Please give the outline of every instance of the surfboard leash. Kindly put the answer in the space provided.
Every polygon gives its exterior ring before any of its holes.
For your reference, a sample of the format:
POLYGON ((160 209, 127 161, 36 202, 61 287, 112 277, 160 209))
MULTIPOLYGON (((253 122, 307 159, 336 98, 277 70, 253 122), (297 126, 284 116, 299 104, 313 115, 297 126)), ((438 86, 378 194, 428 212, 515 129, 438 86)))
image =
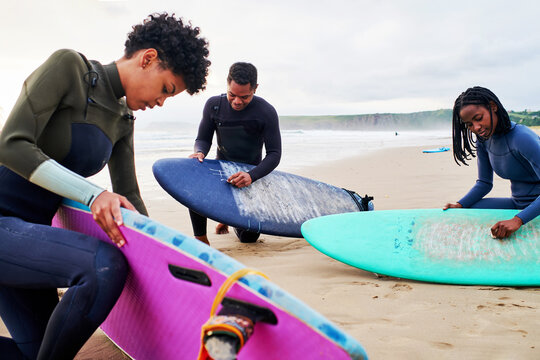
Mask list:
MULTIPOLYGON (((236 282, 243 277, 250 274, 256 274, 268 279, 266 275, 259 271, 247 268, 243 268, 231 274, 221 286, 216 295, 212 304, 209 320, 201 327, 201 346, 197 360, 213 360, 209 353, 206 345, 208 339, 215 335, 233 336, 238 340, 238 344, 234 350, 235 353, 238 353, 253 332, 254 323, 250 318, 239 315, 216 315, 217 308, 224 298, 226 294, 234 284, 236 282)), ((218 346, 224 342, 218 342, 218 346)))

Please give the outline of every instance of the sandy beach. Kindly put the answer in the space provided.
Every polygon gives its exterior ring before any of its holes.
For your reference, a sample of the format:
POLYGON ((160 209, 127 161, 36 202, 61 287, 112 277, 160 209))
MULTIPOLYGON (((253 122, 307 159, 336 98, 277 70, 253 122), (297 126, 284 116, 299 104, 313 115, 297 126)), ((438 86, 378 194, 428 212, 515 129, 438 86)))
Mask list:
MULTIPOLYGON (((255 244, 241 244, 233 234, 223 235, 212 234, 216 222, 209 221, 209 238, 212 246, 235 258, 247 266, 263 271, 276 283, 341 327, 363 345, 371 359, 540 359, 540 289, 481 286, 461 286, 424 283, 388 277, 378 277, 374 274, 343 264, 320 253, 302 239, 263 235, 255 244)), ((380 150, 356 157, 298 169, 295 173, 373 196, 376 209, 440 208, 447 202, 455 202, 473 185, 476 178, 476 161, 472 160, 470 166, 459 166, 453 161, 452 152, 429 154, 422 153, 423 147, 404 147, 380 150)), ((151 218, 187 234, 192 234, 187 209, 159 189, 147 194, 142 188, 151 218)), ((106 337, 98 330, 75 359, 121 359, 126 358, 106 337)), ((509 196, 509 182, 497 178, 491 196, 509 196)), ((6 329, 0 329, 0 334, 7 335, 6 329)))

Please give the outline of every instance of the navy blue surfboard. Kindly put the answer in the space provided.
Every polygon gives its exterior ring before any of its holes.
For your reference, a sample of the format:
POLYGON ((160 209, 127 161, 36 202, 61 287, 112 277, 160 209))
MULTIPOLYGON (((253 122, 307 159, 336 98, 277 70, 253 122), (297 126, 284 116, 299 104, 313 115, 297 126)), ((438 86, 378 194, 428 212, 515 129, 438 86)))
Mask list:
POLYGON ((153 166, 153 173, 161 187, 180 203, 204 216, 219 222, 242 229, 273 235, 296 237, 302 237, 301 230, 302 223, 310 219, 325 215, 369 210, 373 210, 373 203, 366 197, 362 198, 354 192, 300 176, 280 171, 274 171, 245 188, 237 188, 226 182, 229 176, 239 171, 249 171, 254 166, 239 163, 217 160, 205 160, 201 163, 196 159, 178 158, 159 159, 153 166))

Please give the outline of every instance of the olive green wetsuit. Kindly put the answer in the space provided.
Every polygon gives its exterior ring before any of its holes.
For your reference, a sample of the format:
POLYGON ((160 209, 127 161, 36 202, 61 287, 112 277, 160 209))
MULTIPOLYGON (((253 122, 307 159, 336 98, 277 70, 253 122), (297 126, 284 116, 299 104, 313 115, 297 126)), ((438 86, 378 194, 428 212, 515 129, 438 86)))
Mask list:
POLYGON ((79 233, 51 227, 51 220, 64 196, 89 205, 104 190, 84 179, 98 172, 108 163, 113 191, 126 196, 139 212, 146 214, 135 176, 133 141, 134 118, 126 105, 123 86, 115 63, 104 66, 94 61, 90 62, 73 50, 59 50, 27 78, 23 86, 22 92, 0 134, 0 314, 10 333, 12 338, 0 337, 0 353, 7 358, 72 359, 85 342, 105 319, 122 291, 128 271, 127 263, 120 250, 113 245, 79 233), (56 288, 69 288, 59 303, 56 288))

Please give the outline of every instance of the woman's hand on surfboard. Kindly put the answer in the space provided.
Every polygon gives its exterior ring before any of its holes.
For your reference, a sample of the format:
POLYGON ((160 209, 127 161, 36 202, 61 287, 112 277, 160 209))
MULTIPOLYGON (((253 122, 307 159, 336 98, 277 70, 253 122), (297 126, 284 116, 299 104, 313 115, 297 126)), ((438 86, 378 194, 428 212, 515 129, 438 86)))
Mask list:
POLYGON ((523 221, 519 217, 515 216, 515 217, 509 220, 500 221, 495 224, 491 229, 492 236, 496 238, 501 239, 508 237, 516 231, 523 225, 523 221))
POLYGON ((451 204, 453 203, 447 203, 443 208, 443 210, 446 210, 450 208, 462 208, 462 205, 459 203, 451 204))
POLYGON ((251 185, 252 181, 251 176, 246 172, 244 172, 240 171, 230 176, 227 180, 228 183, 239 188, 246 187, 250 185, 251 185))
POLYGON ((190 155, 189 154, 189 158, 195 158, 199 160, 199 162, 203 162, 203 160, 205 157, 205 155, 201 152, 197 152, 195 153, 194 153, 190 155))
POLYGON ((96 198, 91 207, 91 211, 94 219, 98 224, 106 233, 109 237, 118 247, 122 247, 125 243, 124 237, 118 227, 123 225, 123 221, 120 209, 120 206, 130 210, 136 211, 135 207, 123 196, 108 191, 104 191, 96 198))

